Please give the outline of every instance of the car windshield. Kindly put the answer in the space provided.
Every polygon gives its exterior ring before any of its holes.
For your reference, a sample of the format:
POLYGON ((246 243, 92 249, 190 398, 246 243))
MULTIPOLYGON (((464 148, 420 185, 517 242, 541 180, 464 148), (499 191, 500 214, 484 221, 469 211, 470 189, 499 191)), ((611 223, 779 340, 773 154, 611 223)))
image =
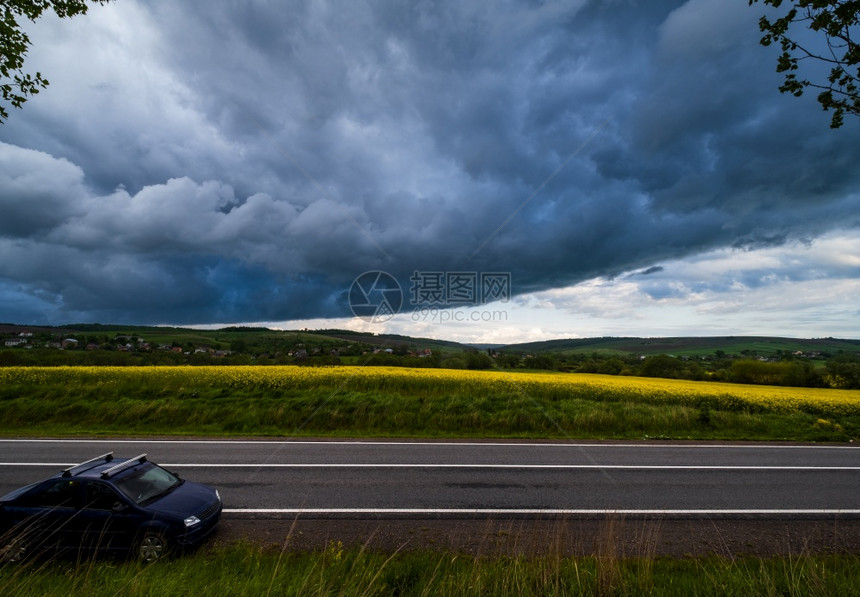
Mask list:
POLYGON ((138 505, 166 494, 181 483, 180 479, 168 471, 152 463, 147 463, 115 481, 115 486, 138 505))

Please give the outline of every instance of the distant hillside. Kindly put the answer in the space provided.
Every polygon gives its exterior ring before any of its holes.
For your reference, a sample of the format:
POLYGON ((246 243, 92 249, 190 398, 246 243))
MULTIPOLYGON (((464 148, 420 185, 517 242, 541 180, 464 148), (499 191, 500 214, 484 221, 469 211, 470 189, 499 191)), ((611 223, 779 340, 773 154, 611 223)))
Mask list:
POLYGON ((40 346, 47 341, 77 336, 82 342, 111 343, 115 337, 134 337, 153 346, 209 347, 242 352, 273 354, 298 348, 315 349, 321 354, 351 346, 351 351, 381 348, 431 350, 442 353, 460 353, 477 350, 483 352, 489 349, 501 352, 521 355, 547 353, 562 355, 643 355, 706 356, 718 353, 735 356, 773 356, 787 352, 819 353, 822 357, 842 352, 860 353, 860 340, 828 338, 809 339, 756 336, 689 337, 605 337, 566 339, 503 345, 469 345, 450 341, 390 334, 378 334, 335 329, 307 330, 275 330, 263 327, 231 326, 213 330, 178 327, 94 324, 72 324, 53 327, 0 324, 0 338, 13 338, 24 332, 41 336, 40 346))
POLYGON ((462 351, 472 347, 456 342, 418 337, 414 337, 392 334, 376 334, 346 330, 325 329, 311 332, 312 333, 352 341, 381 346, 396 346, 400 345, 415 346, 422 348, 438 348, 462 351))
POLYGON ((69 336, 98 337, 135 336, 154 344, 205 345, 220 345, 227 346, 238 341, 246 345, 258 343, 268 345, 287 343, 291 345, 352 343, 380 347, 392 347, 403 346, 421 349, 442 350, 458 352, 468 350, 469 346, 455 342, 390 334, 377 334, 334 329, 312 330, 276 330, 264 327, 230 326, 213 330, 179 327, 159 326, 120 325, 88 323, 84 324, 69 324, 55 327, 29 326, 13 324, 0 324, 0 336, 13 336, 25 332, 69 336))
POLYGON ((533 353, 546 352, 629 352, 616 346, 621 342, 632 342, 641 339, 635 338, 599 337, 593 338, 565 339, 503 345, 499 350, 504 351, 516 351, 533 353))
POLYGON ((841 352, 860 352, 860 340, 827 338, 813 339, 803 339, 776 337, 746 336, 728 336, 724 337, 672 337, 658 338, 610 337, 557 340, 506 345, 499 350, 503 352, 539 353, 546 352, 578 354, 637 354, 648 355, 661 354, 698 356, 712 354, 718 351, 728 354, 776 355, 781 352, 814 352, 834 354, 841 352))

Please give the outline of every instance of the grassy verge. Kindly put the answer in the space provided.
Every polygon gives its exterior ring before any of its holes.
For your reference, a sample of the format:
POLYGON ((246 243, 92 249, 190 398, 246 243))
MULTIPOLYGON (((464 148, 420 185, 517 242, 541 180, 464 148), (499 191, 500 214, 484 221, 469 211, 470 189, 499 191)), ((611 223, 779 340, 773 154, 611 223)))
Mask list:
POLYGON ((860 558, 851 555, 807 556, 767 559, 678 559, 646 558, 625 560, 608 557, 495 557, 479 558, 451 553, 417 551, 388 554, 355 549, 345 550, 339 543, 332 543, 321 553, 271 552, 250 544, 215 547, 188 556, 147 566, 131 562, 106 560, 34 562, 0 567, 0 593, 19 597, 61 595, 263 595, 399 595, 403 596, 446 595, 722 595, 856 595, 860 584, 860 558))
POLYGON ((843 441, 860 436, 860 391, 789 388, 592 375, 477 372, 393 368, 209 367, 122 367, 0 368, 0 433, 22 435, 250 435, 283 436, 611 438, 621 439, 654 438, 843 441))

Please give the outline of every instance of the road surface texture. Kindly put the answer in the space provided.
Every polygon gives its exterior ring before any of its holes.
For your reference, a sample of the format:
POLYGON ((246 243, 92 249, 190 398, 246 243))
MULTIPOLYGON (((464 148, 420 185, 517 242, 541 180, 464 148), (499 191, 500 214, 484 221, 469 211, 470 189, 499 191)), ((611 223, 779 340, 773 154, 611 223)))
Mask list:
POLYGON ((759 555, 840 552, 860 553, 860 451, 852 445, 621 442, 233 440, 115 439, 72 440, 0 439, 0 494, 110 450, 119 458, 143 454, 184 477, 220 488, 226 510, 215 541, 233 541, 243 537, 280 549, 317 549, 333 541, 379 549, 446 549, 475 554, 575 554, 614 553, 627 556, 660 555, 759 555))

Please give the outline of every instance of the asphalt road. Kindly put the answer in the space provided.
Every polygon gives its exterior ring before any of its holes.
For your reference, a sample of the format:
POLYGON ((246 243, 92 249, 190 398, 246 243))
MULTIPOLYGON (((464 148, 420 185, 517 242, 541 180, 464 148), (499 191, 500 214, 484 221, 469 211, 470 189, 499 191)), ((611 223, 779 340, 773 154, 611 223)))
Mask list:
POLYGON ((860 517, 860 449, 852 446, 751 444, 579 443, 363 441, 148 440, 1 440, 0 445, 0 495, 66 467, 112 450, 118 458, 145 453, 152 459, 186 478, 219 487, 225 504, 225 517, 310 515, 357 518, 387 516, 481 517, 499 515, 530 516, 623 514, 787 517, 818 516, 860 517))

